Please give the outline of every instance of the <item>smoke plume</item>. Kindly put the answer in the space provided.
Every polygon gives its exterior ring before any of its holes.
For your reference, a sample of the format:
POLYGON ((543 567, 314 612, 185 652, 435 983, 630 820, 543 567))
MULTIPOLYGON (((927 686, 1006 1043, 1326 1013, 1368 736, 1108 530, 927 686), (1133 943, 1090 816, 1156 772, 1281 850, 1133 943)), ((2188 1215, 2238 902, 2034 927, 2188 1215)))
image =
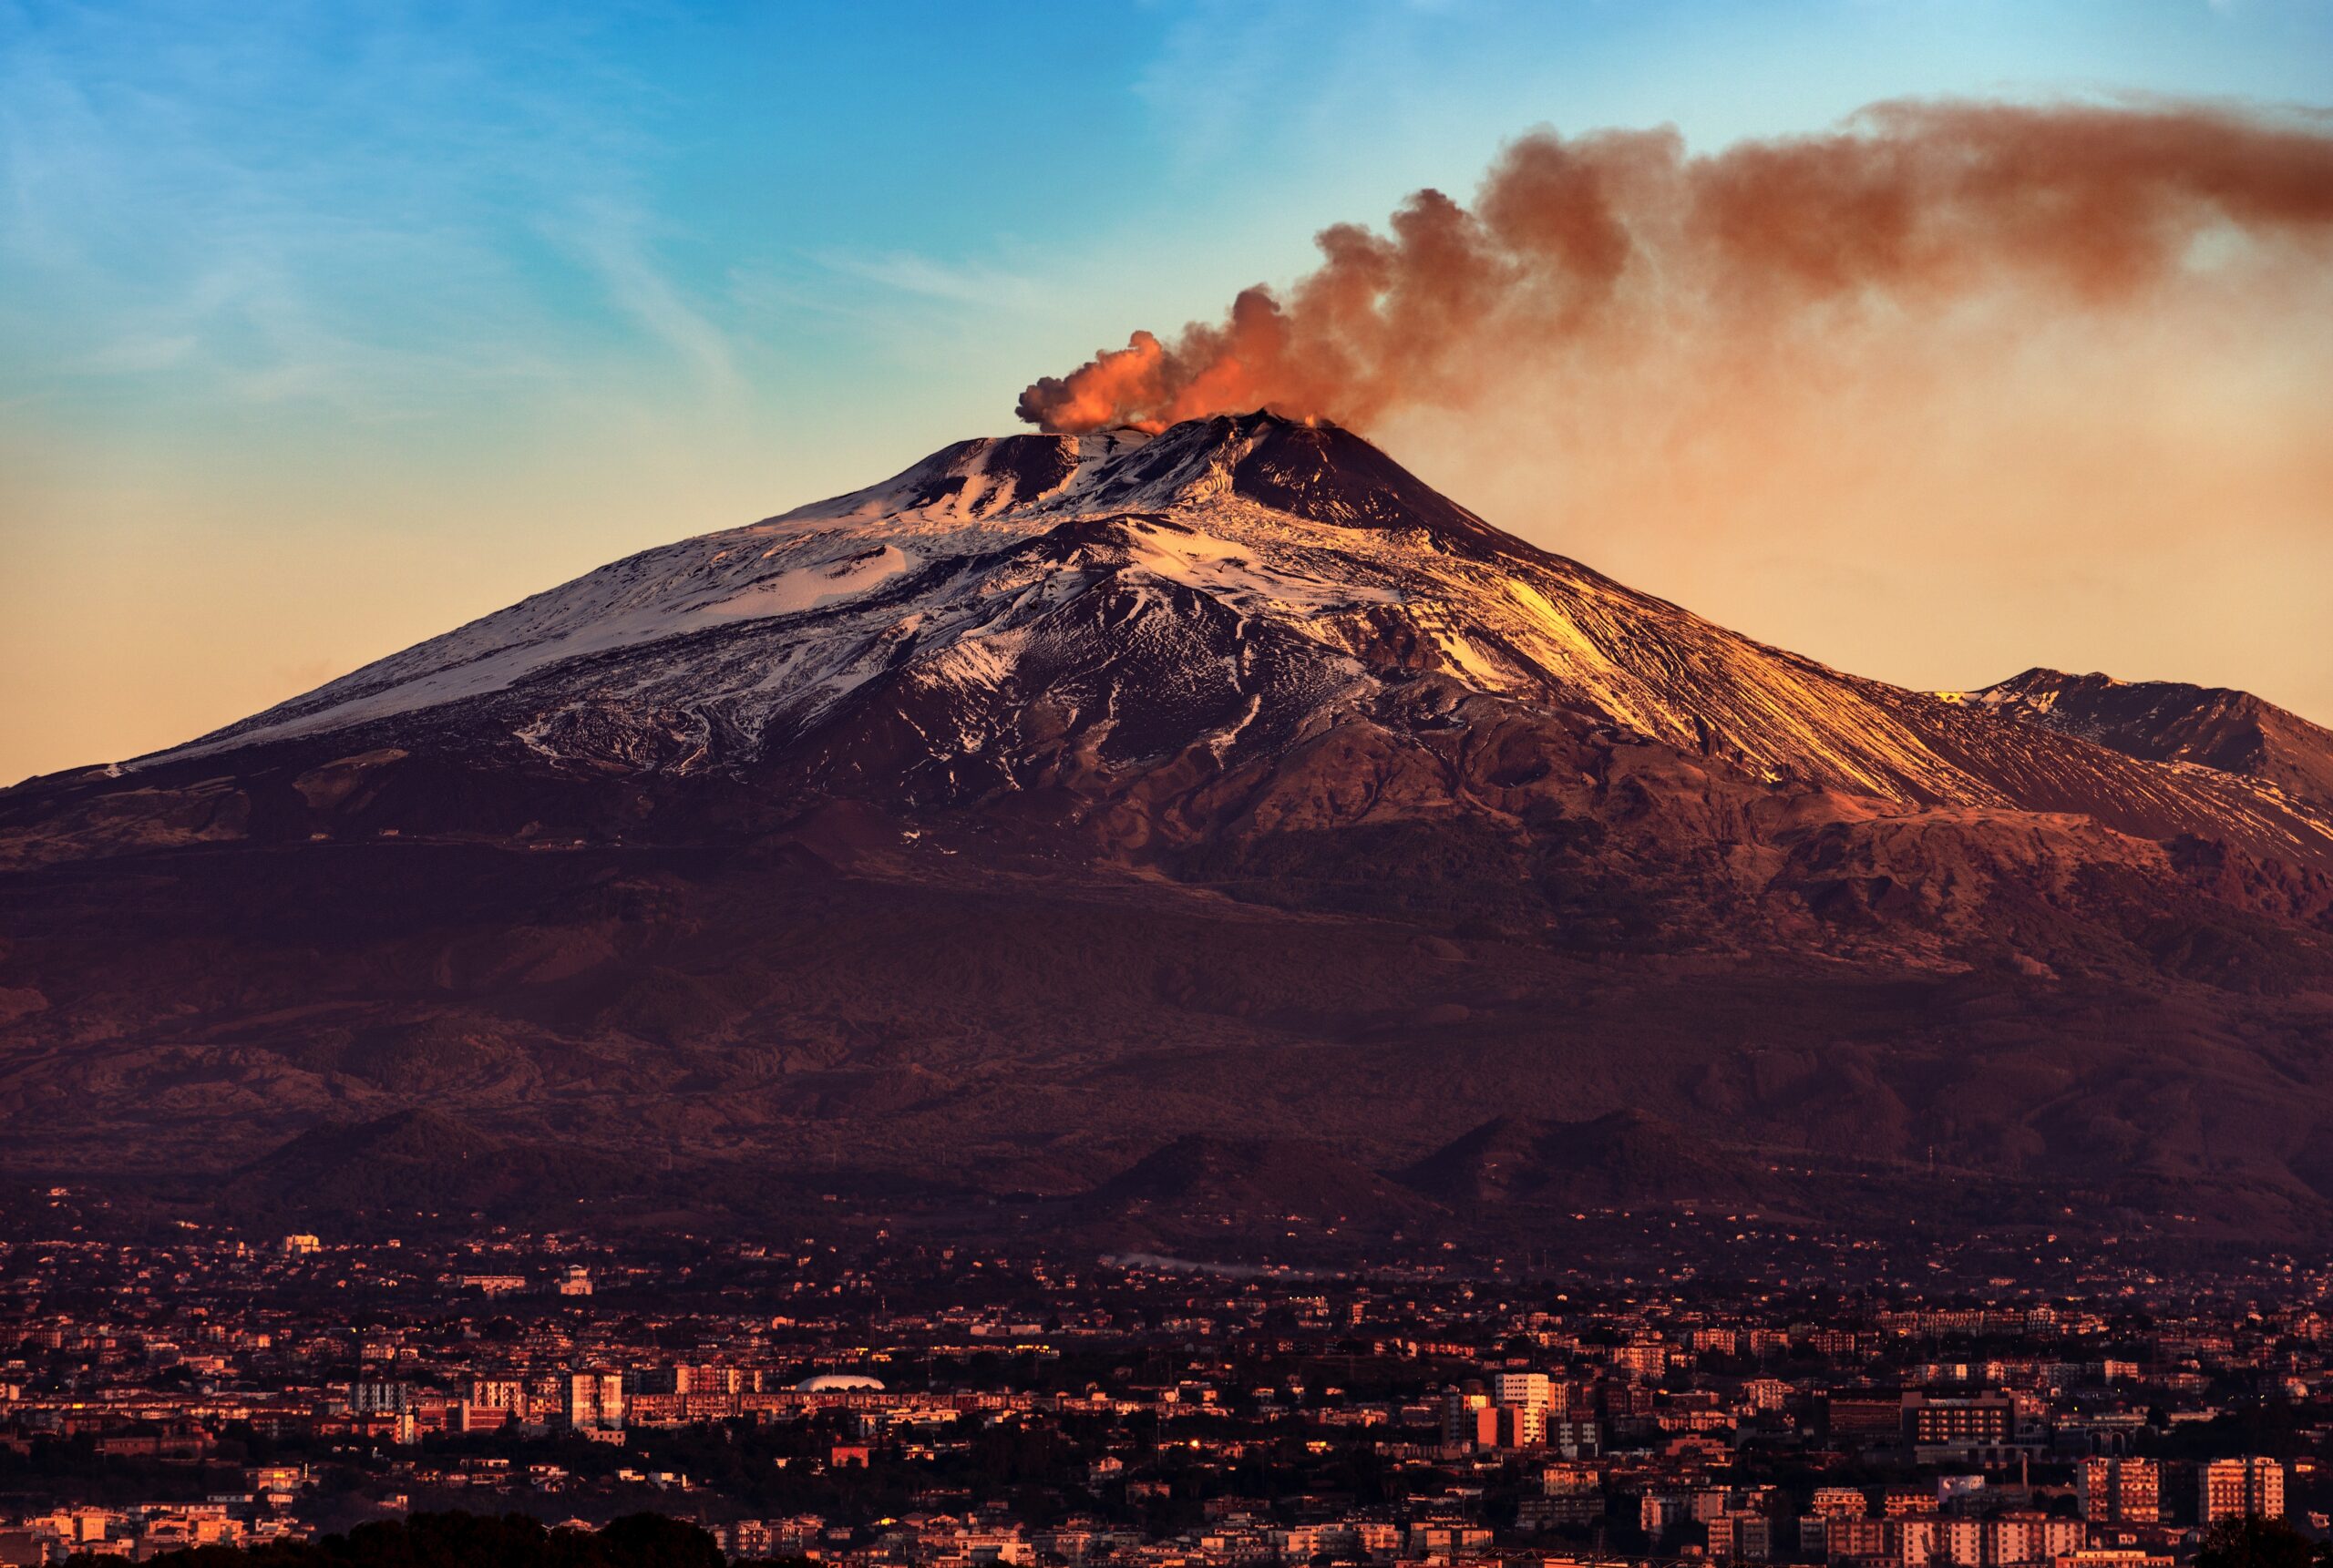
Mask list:
POLYGON ((2031 107, 1945 101, 1867 108, 1833 135, 1742 143, 1709 156, 1689 156, 1674 130, 1529 135, 1507 148, 1468 207, 1433 189, 1417 192, 1393 216, 1388 233, 1341 223, 1318 235, 1322 264, 1283 293, 1259 285, 1240 292, 1221 322, 1190 324, 1168 340, 1144 331, 1064 376, 1042 378, 1021 395, 1019 415, 1053 432, 1145 426, 1258 405, 1367 427, 1391 414, 1477 410, 1513 398, 1520 384, 1551 366, 1624 368, 1651 346, 1685 335, 1701 345, 1705 370, 1736 375, 1892 321, 1942 320, 2006 300, 2045 305, 2053 316, 2127 309, 2181 279, 2297 260, 2321 267, 2333 230, 2333 137, 2322 122, 2260 118, 2207 108, 2031 107))

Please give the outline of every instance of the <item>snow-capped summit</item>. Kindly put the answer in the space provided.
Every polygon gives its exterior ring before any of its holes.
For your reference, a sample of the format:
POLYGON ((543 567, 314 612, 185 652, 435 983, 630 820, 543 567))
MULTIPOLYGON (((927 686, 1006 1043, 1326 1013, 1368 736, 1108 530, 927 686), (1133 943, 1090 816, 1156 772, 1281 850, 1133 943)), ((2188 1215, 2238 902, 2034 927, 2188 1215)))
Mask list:
POLYGON ((2119 828, 2151 834, 2232 822, 2244 837, 2315 856, 2333 849, 2333 835, 2304 807, 2239 774, 2153 766, 2038 726, 1991 723, 1984 711, 1843 674, 1741 636, 1508 535, 1431 489, 1358 435, 1262 413, 1188 422, 1158 434, 1020 435, 956 443, 873 487, 631 557, 355 672, 149 763, 348 732, 350 751, 442 733, 570 768, 680 774, 792 764, 819 787, 852 787, 853 770, 881 768, 915 800, 961 800, 1068 778, 1095 799, 1167 764, 1209 775, 1345 723, 1410 728, 1427 721, 1393 698, 1432 690, 1437 712, 1471 698, 1567 714, 1625 737, 1680 748, 1758 785, 1826 790, 1903 804, 2081 810, 2119 828))

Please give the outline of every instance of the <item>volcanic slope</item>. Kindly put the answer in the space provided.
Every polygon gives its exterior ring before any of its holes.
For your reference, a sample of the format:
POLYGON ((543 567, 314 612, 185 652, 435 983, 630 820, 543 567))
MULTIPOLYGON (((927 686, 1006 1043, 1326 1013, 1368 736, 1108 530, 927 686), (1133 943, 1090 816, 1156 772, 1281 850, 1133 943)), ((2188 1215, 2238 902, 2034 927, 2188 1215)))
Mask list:
POLYGON ((2232 1225, 2318 1226, 2331 1184, 2333 828, 2310 770, 2333 765, 2320 730, 2276 727, 2271 765, 2067 720, 2071 702, 1905 692, 1755 642, 1495 529, 1346 430, 1256 415, 1134 433, 961 442, 873 487, 617 562, 172 751, 0 792, 0 1100, 19 1167, 84 1170, 132 1148, 157 1167, 240 1169, 321 1124, 426 1110, 509 1148, 587 1137, 624 1157, 1010 1186, 1031 1170, 1100 1184, 1177 1137, 1329 1141, 1367 1170, 1403 1170, 1495 1115, 1563 1125, 1650 1111, 1739 1172, 1905 1163, 1899 1194, 1964 1171, 2030 1194, 2037 1215, 2079 1183, 2111 1214, 2210 1208, 2232 1225))
POLYGON ((2247 774, 2137 766, 2121 750, 1985 723, 1953 702, 1848 676, 1742 637, 1489 528, 1345 430, 1257 415, 1192 422, 1159 436, 1013 436, 957 444, 880 485, 748 527, 647 551, 392 657, 155 760, 164 764, 339 732, 396 744, 450 729, 471 747, 521 745, 555 764, 682 773, 766 761, 824 737, 834 754, 808 783, 853 787, 849 742, 907 725, 913 799, 958 801, 1068 774, 1110 794, 1107 777, 1199 751, 1228 765, 1371 710, 1393 685, 1431 674, 1450 702, 1479 694, 1565 712, 1717 760, 1755 782, 1839 791, 1906 804, 2071 811, 2148 837, 2199 830, 2310 862, 2333 859, 2333 827, 2247 774))
POLYGON ((2001 714, 2078 736, 2143 759, 2195 765, 2263 780, 2318 815, 2333 815, 2333 733, 2245 692, 2169 682, 2122 682, 2097 672, 2080 676, 2038 667, 1973 694, 1973 700, 2001 714))

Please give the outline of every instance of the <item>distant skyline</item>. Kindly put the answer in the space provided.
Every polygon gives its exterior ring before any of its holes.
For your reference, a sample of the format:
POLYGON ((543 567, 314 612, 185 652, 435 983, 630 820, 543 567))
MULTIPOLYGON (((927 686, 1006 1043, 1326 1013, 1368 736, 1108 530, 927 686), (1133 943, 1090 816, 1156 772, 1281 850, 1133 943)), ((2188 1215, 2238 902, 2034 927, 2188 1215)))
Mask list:
MULTIPOLYGON (((1020 388, 1146 328, 1216 315, 1237 289, 1304 272, 1322 226, 1382 220, 1419 186, 1466 195, 1505 143, 1532 128, 1676 126, 1694 149, 1824 129, 1867 103, 1907 97, 2205 102, 2323 118, 2333 101, 2333 4, 2296 0, 2132 4, 1450 4, 703 9, 653 6, 325 8, 0 5, 0 782, 166 747, 628 552, 878 480, 951 439, 1010 430, 1020 388)), ((1992 384, 1892 395, 1869 409, 1900 441, 1934 430, 1926 462, 1857 468, 1856 388, 1814 389, 1783 435, 1699 432, 1658 504, 1617 482, 1553 501, 1543 474, 1507 461, 1546 411, 1516 407, 1465 431, 1422 418, 1368 431, 1425 477, 1503 526, 1729 625, 1844 668, 1918 687, 1980 685, 2037 662, 2243 687, 2332 723, 2333 469, 2316 449, 2333 407, 2333 324, 2216 299, 2112 344, 2025 343, 1992 384), (1763 442, 1837 436, 1759 472, 1763 442)))

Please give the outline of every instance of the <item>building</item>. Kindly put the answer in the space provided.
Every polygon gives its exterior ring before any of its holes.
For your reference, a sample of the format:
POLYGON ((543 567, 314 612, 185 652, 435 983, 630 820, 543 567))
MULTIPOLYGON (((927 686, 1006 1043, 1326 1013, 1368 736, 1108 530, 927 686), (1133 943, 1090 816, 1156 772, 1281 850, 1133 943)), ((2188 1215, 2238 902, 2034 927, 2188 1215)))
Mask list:
POLYGON ((1709 1556, 1719 1561, 1766 1562, 1773 1556, 1771 1522, 1765 1515, 1754 1512, 1728 1510, 1707 1522, 1709 1556))
POLYGON ((1905 1568, 2013 1568, 2047 1563, 2081 1548, 2083 1529, 2080 1522, 2032 1513, 2010 1513, 1989 1518, 1929 1516, 1827 1521, 1823 1529, 1823 1553, 1835 1562, 1843 1557, 1882 1558, 1905 1564, 1905 1568))
POLYGON ((1639 1499, 1639 1526, 1643 1534, 1656 1545, 1674 1538, 1691 1518, 1691 1499, 1681 1495, 1660 1492, 1646 1492, 1639 1499))
POLYGON ((1537 1449, 1546 1446, 1548 1428, 1547 1414, 1545 1405, 1519 1404, 1495 1406, 1495 1446, 1503 1450, 1537 1449))
POLYGON ((1590 1417, 1550 1418, 1546 1426, 1545 1442, 1551 1452, 1565 1460, 1589 1460, 1598 1457, 1601 1450, 1601 1430, 1597 1420, 1590 1417))
POLYGON ((2206 1526, 2225 1518, 2250 1515, 2276 1518, 2285 1514, 2283 1465, 2275 1459, 2258 1456, 2212 1460, 2199 1473, 2199 1521, 2206 1526))
POLYGON ((2155 1460, 2146 1458, 2102 1456, 2086 1459, 2076 1470, 2076 1488, 2082 1519, 2094 1524, 2155 1524, 2160 1521, 2159 1469, 2155 1460))
MULTIPOLYGON (((1865 1517, 1831 1517, 1824 1520, 1821 1530, 1824 1554, 1833 1562, 1842 1558, 1876 1558, 1888 1555, 1889 1522, 1865 1517)), ((1807 1532, 1802 1523, 1802 1549, 1811 1546, 1807 1532)))
POLYGON ((1610 1362, 1615 1368, 1640 1378, 1658 1378, 1668 1366, 1669 1347, 1658 1341, 1643 1340, 1615 1347, 1609 1352, 1610 1362))
POLYGON ((621 1429, 624 1421, 625 1401, 622 1374, 613 1371, 583 1371, 572 1373, 567 1379, 567 1424, 580 1430, 612 1430, 621 1429))
POLYGON ((1551 1383, 1548 1375, 1543 1372, 1502 1372, 1495 1376, 1493 1391, 1495 1402, 1501 1405, 1534 1407, 1545 1409, 1552 1404, 1551 1383))
POLYGON ((2173 1568, 2174 1560, 2170 1555, 2155 1553, 2137 1548, 2083 1548, 2053 1559, 2050 1568, 2173 1568))
POLYGON ((473 1378, 470 1383, 468 1402, 472 1407, 507 1411, 515 1419, 526 1419, 529 1406, 526 1386, 522 1380, 515 1378, 473 1378))
POLYGON ((352 1384, 349 1403, 351 1411, 360 1415, 405 1413, 414 1408, 414 1389, 403 1382, 361 1380, 352 1384))
POLYGON ((1600 1491, 1588 1492, 1524 1497, 1518 1504, 1517 1528, 1528 1532, 1554 1527, 1582 1527, 1594 1525, 1606 1516, 1606 1501, 1600 1491))
POLYGON ((1441 1427, 1442 1444, 1445 1449, 1467 1449, 1497 1445, 1497 1409, 1488 1394, 1477 1387, 1449 1389, 1444 1396, 1441 1427))
POLYGON ((2009 1513, 1984 1521, 1980 1540, 1981 1562, 1985 1564, 2040 1564, 2079 1550, 2083 1542, 2083 1528, 2078 1521, 2030 1513, 2009 1513))
POLYGON ((1866 1496, 1860 1488, 1831 1486, 1814 1488, 1810 1503, 1810 1512, 1813 1516, 1827 1519, 1863 1518, 1869 1512, 1869 1503, 1866 1496))
POLYGON ((1979 1460, 1998 1456, 2013 1446, 2017 1432, 2015 1401, 2006 1393, 1989 1392, 1968 1396, 1937 1396, 1920 1393, 1905 1394, 1902 1404, 1903 1434, 1918 1460, 1979 1460))
POLYGON ((1427 1561, 1452 1561, 1465 1553, 1480 1552, 1490 1544, 1493 1533, 1483 1526, 1454 1522, 1422 1522, 1410 1523, 1407 1533, 1407 1552, 1412 1557, 1427 1561))
POLYGON ((1834 1438, 1845 1441, 1876 1439, 1893 1441, 1901 1434, 1905 1419, 1903 1397, 1894 1393, 1844 1392, 1832 1394, 1824 1403, 1828 1428, 1834 1438))

